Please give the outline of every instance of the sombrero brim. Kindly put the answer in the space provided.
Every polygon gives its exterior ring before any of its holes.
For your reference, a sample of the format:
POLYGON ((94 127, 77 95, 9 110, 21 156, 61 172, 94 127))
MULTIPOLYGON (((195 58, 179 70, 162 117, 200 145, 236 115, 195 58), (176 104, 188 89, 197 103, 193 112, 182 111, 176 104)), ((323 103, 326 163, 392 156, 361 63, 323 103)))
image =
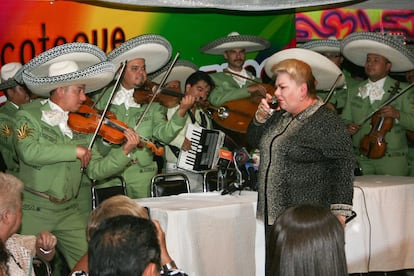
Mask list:
POLYGON ((146 66, 146 72, 150 73, 154 72, 164 66, 168 62, 171 57, 172 53, 172 47, 169 41, 163 37, 159 35, 151 34, 144 35, 138 36, 127 41, 117 47, 108 54, 108 60, 112 61, 118 67, 122 62, 127 61, 138 58, 144 58, 146 66))
POLYGON ((235 36, 230 35, 230 36, 223 37, 211 42, 200 48, 200 51, 207 54, 221 55, 226 51, 231 49, 242 48, 247 52, 253 52, 263 50, 270 46, 270 42, 262 37, 250 35, 233 35, 235 36))
POLYGON ((309 41, 301 45, 300 48, 307 49, 322 53, 325 52, 340 52, 340 46, 341 44, 339 40, 329 39, 318 39, 320 40, 315 40, 309 41))
POLYGON ((355 64, 363 67, 366 62, 367 54, 377 54, 385 57, 392 63, 391 72, 402 72, 414 69, 414 54, 410 52, 404 44, 389 35, 380 33, 366 32, 357 32, 349 35, 342 40, 341 47, 341 51, 346 58, 355 64))
POLYGON ((13 78, 12 78, 8 79, 8 80, 1 83, 0 84, 0 90, 3 90, 11 88, 16 86, 20 84, 13 78))
POLYGON ((42 77, 37 76, 28 71, 23 71, 23 78, 24 82, 30 91, 37 95, 44 97, 48 97, 50 92, 56 88, 61 87, 78 84, 85 84, 85 93, 96 91, 103 87, 113 80, 115 73, 115 64, 105 61, 91 66, 82 70, 66 74, 50 77, 46 76, 42 77))
MULTIPOLYGON (((196 65, 189 61, 183 60, 178 60, 175 64, 171 71, 166 80, 166 83, 170 82, 168 81, 176 80, 180 81, 180 87, 182 92, 184 93, 185 91, 185 83, 188 77, 192 74, 198 70, 198 68, 196 65)), ((149 79, 158 84, 161 82, 167 72, 169 68, 171 63, 169 63, 161 69, 149 76, 149 79)))
POLYGON ((265 72, 269 77, 273 78, 273 72, 271 71, 273 66, 274 65, 284 60, 289 59, 297 59, 302 61, 306 63, 311 67, 313 75, 317 81, 317 90, 330 90, 338 76, 341 75, 340 79, 336 83, 335 87, 340 87, 344 85, 345 79, 339 67, 327 58, 320 54, 311 50, 298 48, 291 48, 284 50, 280 51, 274 54, 268 58, 265 64, 265 72))
POLYGON ((44 77, 48 75, 48 70, 50 65, 54 63, 66 60, 70 60, 76 62, 79 68, 82 69, 86 68, 90 66, 107 60, 106 54, 98 47, 92 44, 86 43, 75 42, 60 45, 50 49, 40 54, 31 60, 23 66, 23 71, 27 71, 36 76, 44 77))

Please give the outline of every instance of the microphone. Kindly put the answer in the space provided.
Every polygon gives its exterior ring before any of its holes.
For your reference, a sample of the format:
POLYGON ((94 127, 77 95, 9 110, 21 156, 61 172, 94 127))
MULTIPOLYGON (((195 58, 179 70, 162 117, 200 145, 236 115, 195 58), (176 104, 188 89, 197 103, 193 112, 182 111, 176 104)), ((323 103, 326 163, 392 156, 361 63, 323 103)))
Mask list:
POLYGON ((226 172, 230 165, 233 159, 233 153, 227 149, 221 148, 219 150, 219 159, 217 165, 218 169, 217 178, 217 191, 222 190, 224 190, 223 191, 227 189, 226 172))
POLYGON ((241 166, 249 162, 252 162, 251 156, 250 155, 246 149, 247 148, 242 147, 237 151, 235 153, 235 164, 237 161, 237 165, 241 166))
POLYGON ((217 166, 219 169, 220 170, 225 171, 230 165, 233 159, 233 153, 229 150, 222 148, 220 148, 219 151, 219 157, 218 161, 217 166))

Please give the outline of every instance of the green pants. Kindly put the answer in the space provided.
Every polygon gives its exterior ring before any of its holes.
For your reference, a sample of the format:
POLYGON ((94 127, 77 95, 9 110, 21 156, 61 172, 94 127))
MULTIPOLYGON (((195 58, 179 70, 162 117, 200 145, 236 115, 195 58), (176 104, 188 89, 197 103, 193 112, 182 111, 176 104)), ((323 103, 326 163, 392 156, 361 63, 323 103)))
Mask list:
MULTIPOLYGON (((154 162, 148 166, 144 167, 139 166, 139 164, 133 164, 125 169, 125 170, 122 174, 125 180, 127 189, 127 195, 131 198, 143 198, 150 197, 150 185, 152 177, 157 173, 157 166, 155 162, 154 162)), ((100 183, 97 187, 107 187, 116 185, 120 185, 119 181, 118 179, 114 179, 107 182, 100 183)), ((78 199, 86 198, 88 193, 86 189, 82 183, 80 195, 79 194, 78 199)), ((82 206, 81 209, 86 210, 82 206)))
POLYGON ((408 150, 408 158, 409 170, 409 174, 407 175, 411 176, 414 176, 414 147, 409 147, 408 150))
POLYGON ((141 198, 150 197, 150 185, 152 177, 157 173, 157 166, 155 162, 149 166, 143 167, 139 166, 138 164, 134 164, 129 167, 125 170, 123 175, 125 179, 127 186, 127 192, 129 197, 134 199, 135 198, 141 198))
POLYGON ((91 187, 91 183, 88 178, 88 180, 82 182, 80 188, 76 201, 78 203, 78 207, 82 217, 85 224, 86 225, 88 221, 90 212, 91 212, 92 208, 92 202, 91 187))
POLYGON ((64 203, 53 203, 48 200, 25 191, 23 193, 21 234, 26 234, 36 235, 43 230, 51 232, 57 237, 57 247, 62 253, 71 270, 79 259, 87 252, 86 232, 86 225, 79 211, 77 202, 74 199, 64 203))
POLYGON ((363 175, 386 175, 403 176, 407 176, 409 172, 407 157, 408 156, 402 155, 398 156, 385 156, 381 158, 377 159, 370 159, 364 156, 357 156, 357 159, 362 170, 363 175))

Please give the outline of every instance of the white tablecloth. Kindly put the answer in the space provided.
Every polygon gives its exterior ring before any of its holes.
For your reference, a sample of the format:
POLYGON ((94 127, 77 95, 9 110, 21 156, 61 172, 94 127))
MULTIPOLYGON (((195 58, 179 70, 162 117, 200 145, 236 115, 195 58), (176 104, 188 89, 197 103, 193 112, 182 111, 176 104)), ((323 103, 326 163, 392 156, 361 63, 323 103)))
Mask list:
POLYGON ((349 272, 385 271, 392 271, 410 268, 414 268, 414 177, 374 176, 362 176, 355 179, 354 186, 354 197, 353 201, 354 209, 358 214, 356 218, 346 226, 346 250, 349 272))
MULTIPOLYGON (((256 222, 255 217, 257 193, 244 191, 240 194, 222 196, 217 193, 193 194, 156 198, 138 199, 139 204, 150 207, 151 217, 159 220, 166 234, 169 252, 179 266, 191 276, 237 276, 263 275, 264 238, 263 226, 256 222)), ((390 271, 414 267, 414 177, 361 176, 356 178, 354 185, 354 209, 357 213, 357 217, 346 226, 346 250, 349 272, 390 271)))
POLYGON ((166 234, 168 250, 180 268, 187 272, 189 276, 220 276, 243 275, 250 276, 255 275, 255 232, 256 226, 255 215, 257 194, 253 192, 242 192, 242 196, 232 195, 221 196, 217 193, 197 194, 186 194, 175 196, 136 200, 142 205, 150 208, 151 217, 159 220, 166 234))

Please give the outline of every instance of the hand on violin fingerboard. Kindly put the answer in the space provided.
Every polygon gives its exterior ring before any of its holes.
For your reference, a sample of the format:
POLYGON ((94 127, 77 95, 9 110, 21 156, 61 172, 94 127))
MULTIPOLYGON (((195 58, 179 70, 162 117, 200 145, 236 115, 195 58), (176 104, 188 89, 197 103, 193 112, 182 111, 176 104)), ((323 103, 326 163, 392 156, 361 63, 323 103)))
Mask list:
POLYGON ((126 141, 122 147, 122 151, 123 151, 125 155, 127 155, 135 148, 139 145, 140 141, 140 137, 138 133, 136 133, 133 129, 129 128, 124 131, 124 135, 126 139, 126 141))
POLYGON ((400 114, 399 110, 395 109, 394 107, 390 105, 386 105, 379 110, 379 114, 384 117, 388 117, 398 119, 400 118, 400 114))
POLYGON ((177 111, 179 116, 184 117, 185 113, 190 109, 192 108, 195 102, 195 97, 190 95, 187 95, 182 98, 178 111, 177 109, 177 111))

